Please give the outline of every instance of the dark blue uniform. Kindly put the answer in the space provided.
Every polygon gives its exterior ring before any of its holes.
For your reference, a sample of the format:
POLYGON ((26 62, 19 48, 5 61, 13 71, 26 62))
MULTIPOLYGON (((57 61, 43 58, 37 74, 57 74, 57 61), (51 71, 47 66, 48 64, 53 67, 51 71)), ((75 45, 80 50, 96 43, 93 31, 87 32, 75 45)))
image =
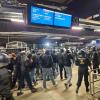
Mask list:
POLYGON ((88 58, 84 56, 80 56, 80 58, 79 56, 76 62, 76 65, 79 66, 78 71, 78 75, 77 88, 76 93, 78 93, 79 88, 81 85, 83 77, 84 77, 85 87, 86 85, 86 91, 88 92, 89 91, 88 86, 89 88, 88 75, 88 66, 91 66, 91 63, 88 58))

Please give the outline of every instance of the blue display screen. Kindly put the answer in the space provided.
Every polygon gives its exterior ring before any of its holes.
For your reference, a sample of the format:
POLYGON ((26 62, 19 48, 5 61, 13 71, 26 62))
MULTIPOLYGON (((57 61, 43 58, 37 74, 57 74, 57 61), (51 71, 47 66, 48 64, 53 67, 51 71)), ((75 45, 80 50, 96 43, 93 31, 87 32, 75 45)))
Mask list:
POLYGON ((70 15, 58 12, 55 12, 54 23, 55 26, 67 27, 71 27, 72 20, 72 16, 70 15))
POLYGON ((53 25, 54 13, 54 11, 48 10, 43 8, 39 8, 37 7, 31 6, 31 23, 33 24, 34 23, 39 24, 52 25, 53 25))

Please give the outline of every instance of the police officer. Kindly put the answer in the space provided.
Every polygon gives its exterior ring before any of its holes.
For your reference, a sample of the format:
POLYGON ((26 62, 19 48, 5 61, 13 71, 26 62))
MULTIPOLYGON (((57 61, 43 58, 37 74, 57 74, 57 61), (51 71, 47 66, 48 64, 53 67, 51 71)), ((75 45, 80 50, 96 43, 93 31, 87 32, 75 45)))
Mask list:
POLYGON ((3 53, 0 53, 0 96, 2 99, 3 100, 14 100, 14 99, 10 91, 11 88, 10 83, 11 79, 10 81, 10 76, 11 76, 7 69, 8 63, 9 65, 9 60, 7 55, 3 53))
POLYGON ((89 88, 88 75, 88 67, 89 65, 91 69, 91 63, 87 57, 86 58, 86 54, 82 49, 79 53, 79 56, 77 60, 76 61, 76 65, 79 66, 78 69, 78 77, 77 86, 76 93, 78 93, 80 87, 82 82, 83 76, 84 78, 85 85, 86 89, 86 92, 89 92, 89 88))

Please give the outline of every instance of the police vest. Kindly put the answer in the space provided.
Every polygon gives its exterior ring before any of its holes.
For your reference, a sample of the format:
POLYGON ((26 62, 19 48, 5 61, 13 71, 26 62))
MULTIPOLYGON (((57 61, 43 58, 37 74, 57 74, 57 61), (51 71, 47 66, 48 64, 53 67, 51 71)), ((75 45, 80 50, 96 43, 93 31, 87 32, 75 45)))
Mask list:
POLYGON ((79 58, 79 64, 82 65, 86 64, 85 60, 87 59, 84 58, 79 58))

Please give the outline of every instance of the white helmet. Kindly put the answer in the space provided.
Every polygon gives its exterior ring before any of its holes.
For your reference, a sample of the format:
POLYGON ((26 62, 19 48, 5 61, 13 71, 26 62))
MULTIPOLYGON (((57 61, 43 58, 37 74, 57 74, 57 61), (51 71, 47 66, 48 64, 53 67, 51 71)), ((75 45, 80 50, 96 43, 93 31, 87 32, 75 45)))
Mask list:
POLYGON ((0 53, 0 68, 7 66, 9 63, 9 59, 8 55, 4 53, 0 53))

